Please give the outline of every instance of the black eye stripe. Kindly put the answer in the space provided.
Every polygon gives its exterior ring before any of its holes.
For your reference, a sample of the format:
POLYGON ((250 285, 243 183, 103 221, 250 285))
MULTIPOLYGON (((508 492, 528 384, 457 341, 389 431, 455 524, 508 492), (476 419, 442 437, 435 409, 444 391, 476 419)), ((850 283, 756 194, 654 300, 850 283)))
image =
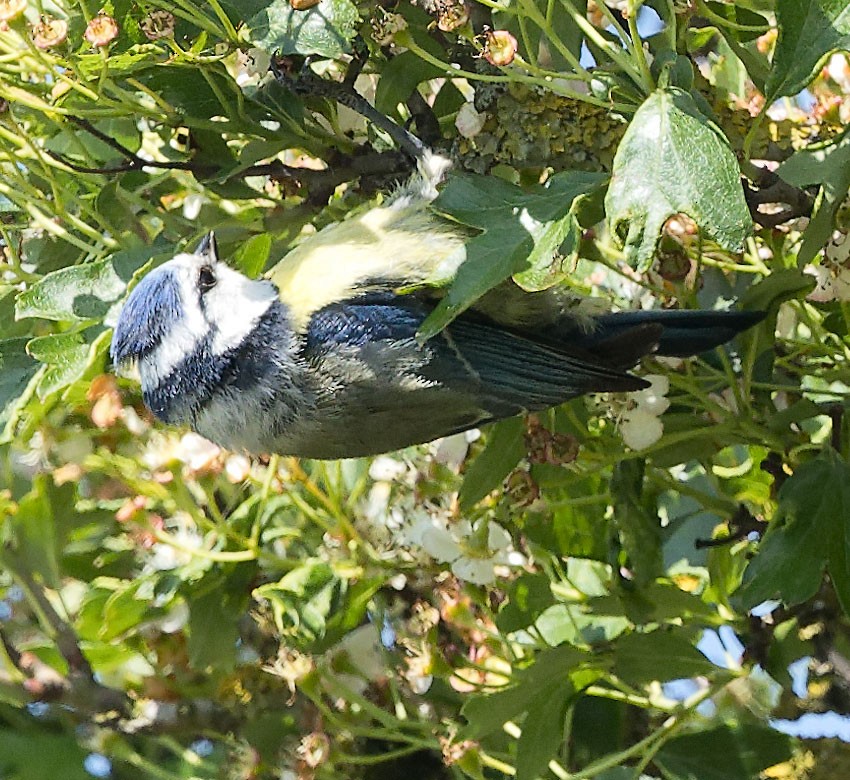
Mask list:
POLYGON ((200 268, 198 272, 198 286, 202 294, 205 293, 215 286, 216 282, 216 277, 214 272, 211 267, 205 265, 200 268))

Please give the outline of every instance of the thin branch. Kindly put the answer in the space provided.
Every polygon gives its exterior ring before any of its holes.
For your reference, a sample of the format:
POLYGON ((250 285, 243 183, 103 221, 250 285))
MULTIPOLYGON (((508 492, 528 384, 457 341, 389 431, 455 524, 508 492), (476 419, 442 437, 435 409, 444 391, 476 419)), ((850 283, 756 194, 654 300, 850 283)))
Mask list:
POLYGON ((695 548, 700 549, 723 546, 745 539, 750 533, 761 530, 762 526, 742 503, 738 508, 733 516, 728 520, 729 532, 727 536, 709 539, 699 538, 694 540, 695 548))
MULTIPOLYGON (((253 176, 263 176, 290 181, 310 189, 309 202, 324 202, 338 185, 359 178, 374 178, 381 184, 385 179, 409 168, 408 155, 397 151, 372 152, 364 154, 339 155, 328 169, 317 169, 289 166, 277 160, 267 163, 255 164, 234 172, 227 180, 242 179, 253 176)), ((203 179, 217 178, 223 173, 222 169, 207 164, 190 161, 161 161, 144 159, 107 136, 85 120, 73 119, 75 123, 127 157, 122 164, 98 167, 80 164, 56 152, 45 150, 50 157, 75 172, 87 174, 110 175, 148 168, 162 170, 181 170, 203 179)))
POLYGON ((0 626, 0 641, 7 656, 14 667, 23 673, 22 662, 22 654, 15 646, 7 635, 1 624, 0 626))
POLYGON ((272 57, 271 70, 274 76, 281 85, 297 95, 329 98, 349 108, 367 119, 390 136, 399 148, 416 160, 421 159, 428 150, 421 140, 376 109, 346 81, 342 83, 321 78, 310 69, 308 58, 297 72, 291 57, 272 57))
POLYGON ((784 181, 774 172, 760 167, 752 183, 743 178, 745 198, 754 221, 763 227, 772 228, 798 217, 811 215, 814 199, 811 194, 784 181), (786 208, 770 213, 762 212, 759 207, 767 204, 786 204, 786 208))
POLYGON ((79 675, 96 684, 93 670, 89 662, 83 654, 74 631, 57 612, 39 584, 35 581, 30 572, 20 567, 9 565, 9 555, 4 557, 4 563, 9 570, 35 604, 40 613, 48 624, 54 635, 58 650, 68 665, 70 671, 79 675))

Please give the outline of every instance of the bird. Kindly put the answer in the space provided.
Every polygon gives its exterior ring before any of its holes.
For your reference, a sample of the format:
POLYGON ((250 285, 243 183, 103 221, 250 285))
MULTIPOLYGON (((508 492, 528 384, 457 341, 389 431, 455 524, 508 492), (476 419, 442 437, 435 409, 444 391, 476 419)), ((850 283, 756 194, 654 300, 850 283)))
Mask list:
POLYGON ((449 162, 431 153, 420 160, 419 171, 382 203, 316 233, 287 254, 262 278, 250 279, 221 260, 213 232, 204 237, 194 252, 183 252, 146 274, 125 299, 114 330, 109 354, 119 371, 136 368, 147 408, 163 423, 184 425, 227 449, 255 454, 276 454, 326 460, 374 455, 394 451, 527 412, 542 411, 588 393, 638 391, 649 383, 630 371, 644 355, 688 356, 718 347, 765 317, 761 311, 652 310, 588 313, 564 287, 527 294, 510 281, 493 290, 428 340, 419 339, 420 329, 465 258, 464 246, 470 234, 429 208, 449 162))

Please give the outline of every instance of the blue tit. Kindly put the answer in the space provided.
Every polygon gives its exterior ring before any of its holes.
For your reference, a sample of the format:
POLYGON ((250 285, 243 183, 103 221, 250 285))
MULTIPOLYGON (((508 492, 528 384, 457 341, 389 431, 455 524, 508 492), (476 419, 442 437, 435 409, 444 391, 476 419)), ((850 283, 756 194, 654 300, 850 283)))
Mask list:
POLYGON ((763 318, 760 312, 640 311, 578 317, 574 302, 557 290, 529 295, 510 285, 497 289, 424 344, 416 335, 437 302, 427 290, 450 281, 464 257, 464 230, 428 209, 446 164, 440 157, 426 156, 416 176, 383 204, 321 231, 290 252, 263 279, 251 280, 220 261, 212 233, 191 253, 180 254, 144 276, 124 303, 113 337, 110 355, 118 366, 136 365, 146 405, 164 423, 184 424, 227 449, 328 459, 362 456, 395 450, 529 411, 543 410, 585 393, 635 391, 648 384, 627 371, 645 354, 689 355, 718 346, 763 318))

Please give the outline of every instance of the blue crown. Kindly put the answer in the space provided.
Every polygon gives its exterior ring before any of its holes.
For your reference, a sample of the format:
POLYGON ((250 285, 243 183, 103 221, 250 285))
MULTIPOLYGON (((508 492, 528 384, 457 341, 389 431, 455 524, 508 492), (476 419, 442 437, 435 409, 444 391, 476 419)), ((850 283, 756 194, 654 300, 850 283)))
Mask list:
POLYGON ((183 316, 178 283, 171 268, 161 267, 148 274, 134 289, 124 304, 111 344, 110 355, 116 366, 143 357, 155 349, 177 321, 183 316))

